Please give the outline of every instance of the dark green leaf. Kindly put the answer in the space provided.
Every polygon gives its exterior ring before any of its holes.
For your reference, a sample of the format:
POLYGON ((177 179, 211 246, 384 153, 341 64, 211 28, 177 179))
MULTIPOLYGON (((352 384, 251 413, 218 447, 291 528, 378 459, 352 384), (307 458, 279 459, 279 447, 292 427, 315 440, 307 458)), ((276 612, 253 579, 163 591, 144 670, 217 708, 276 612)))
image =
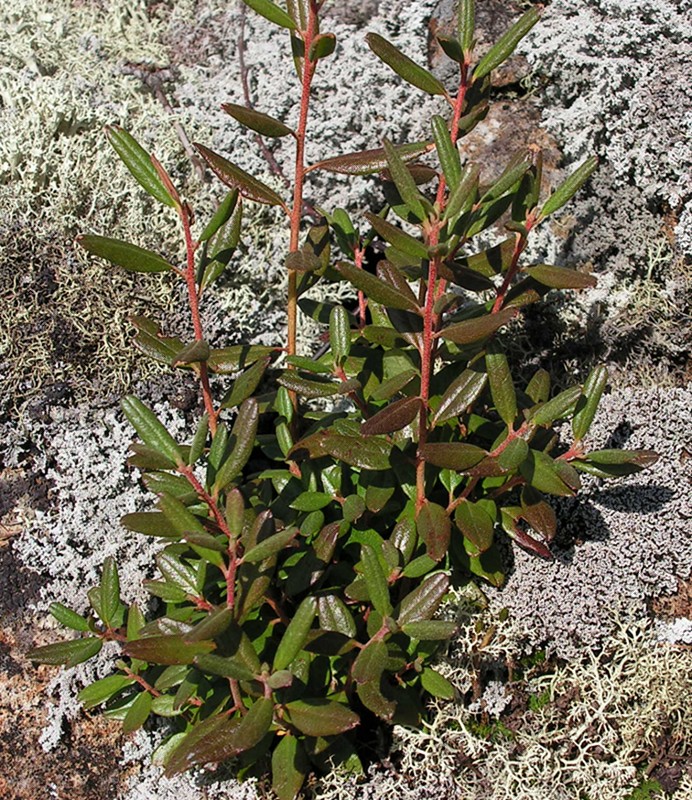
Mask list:
POLYGON ((480 202, 487 203, 497 200, 518 183, 531 166, 531 159, 527 155, 525 150, 522 150, 513 157, 508 165, 497 180, 482 196, 480 202))
POLYGON ((420 397, 410 397, 398 400, 391 403, 361 425, 361 433, 366 436, 386 434, 400 430, 410 424, 416 417, 421 407, 420 397))
POLYGON ((562 267, 546 265, 545 264, 529 267, 523 270, 527 275, 540 283, 551 288, 562 289, 578 289, 596 286, 597 281, 594 276, 571 269, 562 267))
POLYGON ((480 168, 476 165, 470 164, 465 167, 458 183, 450 193, 444 213, 444 219, 453 221, 449 224, 454 224, 460 215, 465 213, 470 210, 476 200, 480 172, 480 168))
POLYGON ((449 442, 435 442, 425 444, 419 448, 421 456, 428 462, 442 468, 458 471, 465 471, 476 465, 488 455, 486 451, 479 447, 465 443, 449 442))
POLYGON ((271 556, 276 554, 287 547, 295 538, 299 532, 298 528, 293 527, 289 527, 263 540, 258 544, 246 551, 243 557, 244 561, 250 563, 259 563, 271 556))
POLYGON ((506 272, 512 263, 515 247, 515 238, 513 237, 507 239, 495 246, 476 254, 459 259, 456 263, 482 275, 489 278, 501 273, 506 272))
POLYGON ((151 157, 127 131, 116 126, 110 126, 105 129, 108 140, 120 157, 128 169, 140 184, 149 194, 162 203, 171 207, 176 206, 176 202, 164 184, 152 161, 151 157))
POLYGON ((563 391, 550 400, 541 405, 531 417, 531 421, 534 425, 541 426, 551 425, 557 420, 570 416, 570 415, 582 393, 582 387, 576 386, 563 391))
POLYGON ((196 516, 177 498, 166 493, 160 493, 158 504, 169 523, 176 533, 181 537, 189 532, 197 532, 202 534, 207 532, 200 518, 196 516))
POLYGON ((277 378, 278 383, 286 388, 295 392, 301 396, 311 398, 326 397, 345 394, 361 386, 357 381, 338 382, 326 380, 322 381, 306 379, 296 374, 295 371, 286 371, 277 378))
POLYGON ((342 435, 327 429, 304 439, 296 444, 292 452, 308 451, 313 458, 328 454, 337 459, 353 466, 369 470, 386 470, 390 468, 390 461, 391 445, 382 439, 373 437, 365 439, 361 437, 342 435))
POLYGON ((493 542, 494 530, 494 521, 487 512, 482 504, 465 500, 455 509, 455 521, 457 526, 474 549, 473 555, 477 556, 489 549, 493 542))
POLYGON ((252 109, 239 105, 230 103, 222 104, 222 109, 244 126, 251 129, 264 136, 273 137, 281 137, 293 134, 292 129, 270 116, 252 109))
POLYGON ((350 317, 344 306, 338 305, 331 310, 329 320, 329 330, 331 354, 335 365, 340 366, 348 355, 350 351, 351 344, 350 323, 350 317))
MULTIPOLYGON (((367 175, 383 169, 387 166, 387 160, 384 148, 373 149, 341 155, 318 162, 310 166, 307 171, 322 169, 331 172, 355 175, 367 175)), ((405 160, 412 160, 428 150, 430 146, 430 142, 418 142, 396 146, 397 153, 405 160)))
POLYGON ((450 384, 443 395, 438 409, 433 418, 434 425, 456 417, 465 412, 476 400, 483 390, 487 377, 486 373, 476 371, 472 369, 467 369, 450 384))
POLYGON ((289 723, 307 736, 318 737, 332 736, 341 734, 356 727, 360 721, 358 715, 342 703, 321 698, 314 698, 310 699, 298 700, 286 704, 285 708, 289 723))
POLYGON ((508 472, 516 470, 524 460, 528 454, 529 446, 524 439, 518 437, 511 440, 504 448, 497 458, 497 460, 501 467, 508 472))
POLYGON ((236 657, 224 657, 213 654, 204 654, 195 656, 194 661, 195 666, 203 672, 210 674, 233 679, 247 681, 256 679, 256 673, 247 666, 243 661, 236 657))
POLYGON ((131 733, 141 728, 148 718, 151 711, 152 701, 152 695, 146 691, 142 691, 137 696, 127 712, 123 721, 123 734, 131 733))
POLYGON ((91 658, 100 652, 102 645, 102 639, 94 637, 85 638, 59 642, 31 649, 27 653, 27 658, 33 661, 44 664, 74 666, 91 658))
POLYGON ((416 520, 418 536, 425 543, 428 556, 437 562, 444 558, 449 547, 451 531, 451 523, 444 508, 439 505, 426 500, 419 512, 416 520))
POLYGON ((453 685, 444 677, 432 668, 426 667, 421 674, 421 684, 425 691, 435 697, 450 700, 455 698, 455 690, 453 685))
POLYGON ((148 446, 164 455, 175 465, 181 466, 185 464, 185 460, 177 443, 150 409, 145 406, 142 402, 132 395, 128 395, 120 402, 125 415, 140 437, 148 446))
POLYGON ((490 336, 517 316, 517 310, 509 307, 494 314, 488 314, 447 326, 437 335, 458 344, 464 345, 478 342, 490 336))
POLYGON ((164 337, 158 324, 144 316, 131 316, 130 320, 139 330, 134 340, 137 347, 146 355, 156 360, 169 365, 175 356, 184 346, 181 340, 174 337, 164 337))
POLYGON ((374 713, 381 719, 387 722, 391 721, 397 708, 396 703, 390 700, 383 695, 380 685, 381 681, 378 680, 374 681, 368 681, 357 685, 357 690, 358 696, 364 706, 374 713))
POLYGON ((418 220, 422 222, 427 217, 426 202, 419 192, 415 181, 408 168, 396 149, 386 137, 383 142, 390 175, 397 189, 402 200, 418 220))
POLYGON ((317 599, 313 597, 307 597, 302 602, 294 614, 280 642, 275 655, 272 668, 274 671, 286 669, 307 643, 308 635, 317 612, 317 599))
POLYGON ((598 366, 592 370, 584 384, 581 397, 578 401, 572 423, 572 428, 575 439, 578 441, 584 438, 591 426, 608 379, 607 369, 603 366, 598 366))
POLYGON ((526 388, 526 393, 535 403, 544 402, 548 400, 550 393, 550 388, 551 382, 550 375, 545 369, 539 369, 533 375, 526 388))
POLYGON ((585 458, 594 463, 601 465, 633 465, 643 469, 657 462, 660 456, 655 452, 650 450, 632 450, 602 449, 604 450, 592 451, 586 454, 585 458))
POLYGON ((188 633, 184 634, 184 638, 187 643, 209 640, 216 638, 222 634, 230 625, 233 619, 233 609, 229 607, 221 607, 215 609, 211 612, 188 633))
POLYGON ((173 265, 155 253, 124 241, 95 235, 87 235, 83 234, 76 237, 76 242, 91 254, 104 259, 131 272, 161 272, 175 269, 173 265))
POLYGON ((387 645, 381 640, 371 640, 359 653, 353 663, 351 670, 351 675, 356 682, 361 684, 370 681, 378 681, 386 666, 388 656, 387 651, 387 645))
POLYGON ((428 251, 425 245, 421 241, 406 233, 396 226, 388 222, 381 217, 366 211, 365 216, 378 234, 386 241, 391 244, 398 250, 414 259, 420 260, 428 258, 428 251))
POLYGON ((491 396, 497 412, 506 425, 511 429, 518 412, 515 390, 507 358, 502 348, 497 342, 491 341, 486 348, 485 361, 490 386, 491 396))
POLYGON ((381 383, 370 395, 370 399, 376 402, 384 400, 388 400, 410 383, 413 378, 419 375, 418 369, 413 368, 398 373, 381 383))
POLYGON ((500 65, 511 56, 519 42, 540 19, 540 9, 532 8, 522 15, 520 19, 503 35, 474 68, 473 74, 475 80, 482 78, 500 65))
POLYGON ((188 643, 182 635, 162 635, 158 636, 150 636, 129 642, 124 647, 125 653, 130 656, 150 663, 162 665, 191 664, 196 656, 212 651, 215 647, 213 642, 207 641, 188 643))
POLYGON ((166 538, 178 538, 179 535, 163 513, 157 512, 136 512, 122 517, 120 522, 126 529, 149 536, 154 536, 166 538))
POLYGON ((436 39, 443 52, 451 59, 461 64, 464 60, 464 55, 457 39, 445 36, 436 35, 436 39))
POLYGON ((410 297, 391 286, 390 284, 347 262, 340 262, 335 266, 341 275, 358 289, 362 290, 367 297, 390 308, 412 311, 418 313, 419 309, 417 303, 412 301, 410 297))
POLYGON ((443 573, 436 573, 425 578, 421 584, 411 592, 401 601, 397 621, 401 625, 411 622, 415 622, 430 619, 438 608, 449 588, 449 577, 443 573))
POLYGON ((541 493, 528 485, 522 488, 521 497, 522 517, 533 529, 544 537, 550 542, 555 535, 557 523, 556 516, 553 509, 547 502, 541 493))
POLYGON ((552 458, 543 452, 531 449, 527 457, 522 463, 519 468, 522 475, 529 485, 542 492, 559 496, 571 496, 575 493, 562 479, 557 471, 555 462, 552 458))
POLYGON ((257 202, 273 205, 284 205, 283 201, 279 195, 267 186, 253 177, 237 166, 200 144, 194 144, 220 180, 230 187, 238 189, 242 195, 257 202))
POLYGON ((314 38, 309 51, 308 56, 311 61, 317 61, 331 55, 334 51, 336 47, 336 36, 332 33, 327 33, 318 35, 314 38))
POLYGON ((439 161, 451 193, 457 187, 461 179, 461 161, 457 147, 452 141, 447 123, 440 115, 434 115, 432 121, 433 133, 439 161))
POLYGON ((278 744, 272 754, 272 789, 279 800, 294 800, 302 787, 309 768, 309 762, 303 746, 297 737, 288 734, 281 737, 278 744))
POLYGON ((451 622, 440 620, 426 620, 428 621, 412 622, 408 623, 401 628, 410 637, 421 641, 428 640, 432 641, 437 640, 446 640, 452 637, 457 630, 457 626, 455 622, 451 622))
POLYGON ((233 214, 238 202, 238 193, 237 189, 233 189, 232 191, 228 192, 209 222, 205 227, 199 238, 199 242, 205 242, 217 233, 220 228, 227 223, 233 214))
POLYGON ((213 489, 217 492, 222 490, 241 473, 249 459, 254 447, 259 415, 259 408, 258 401, 254 398, 249 398, 243 402, 234 423, 231 435, 232 447, 231 453, 218 471, 213 489))
POLYGON ((115 617, 120 607, 120 585, 117 565, 113 557, 108 556, 104 561, 101 580, 99 585, 101 618, 108 628, 113 626, 115 617))
POLYGON ((98 680, 82 689, 78 694, 77 698, 82 704, 85 709, 89 709, 106 701, 134 683, 134 679, 123 675, 115 674, 98 680))
POLYGON ((271 361, 271 357, 266 357, 256 362, 244 372, 235 380, 231 389, 224 397, 221 404, 221 408, 234 408, 240 405, 252 395, 259 385, 271 361))
POLYGON ((49 605, 49 612, 59 623, 76 631, 85 632, 89 630, 89 621, 61 603, 54 602, 49 605))
POLYGON ((338 596, 334 595, 323 595, 318 600, 318 610, 320 627, 324 630, 338 632, 350 638, 356 637, 356 626, 352 615, 348 608, 338 596))
POLYGON ((431 95, 445 95, 446 91, 441 82, 425 69, 414 62, 384 38, 375 33, 368 33, 366 37, 366 41, 375 54, 404 80, 431 95))
POLYGON ((392 612, 392 607, 389 595, 389 589, 387 578, 382 569, 379 558, 373 548, 368 545, 362 545, 361 552, 363 574, 371 601, 375 609, 384 616, 389 616, 392 612))
POLYGON ((569 176, 548 199, 543 206, 539 215, 543 218, 548 216, 556 211, 568 202, 584 184, 595 170, 598 165, 598 160, 594 155, 583 162, 572 175, 569 176))
POLYGON ((459 42, 464 53, 467 56, 472 52, 474 44, 475 18, 475 4, 474 0, 459 0, 457 8, 457 17, 459 42))
POLYGON ((204 361, 208 359, 210 352, 209 344, 204 340, 195 340, 179 351, 171 362, 171 366, 183 365, 187 365, 204 361))
POLYGON ((281 8, 270 0, 243 0, 247 5, 262 16, 278 26, 292 30, 297 30, 296 22, 281 8))
POLYGON ((220 374, 235 373, 262 359, 266 358, 278 352, 278 348, 259 345, 238 345, 221 349, 213 349, 208 360, 208 366, 211 371, 220 374))

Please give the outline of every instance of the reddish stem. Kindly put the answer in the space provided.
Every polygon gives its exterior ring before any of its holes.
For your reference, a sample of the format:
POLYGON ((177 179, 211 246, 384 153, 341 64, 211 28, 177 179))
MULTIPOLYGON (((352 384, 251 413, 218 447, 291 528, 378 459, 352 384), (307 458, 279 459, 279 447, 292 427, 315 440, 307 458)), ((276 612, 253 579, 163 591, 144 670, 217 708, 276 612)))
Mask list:
MULTIPOLYGON (((191 213, 187 205, 180 205, 179 212, 184 231, 187 259, 185 274, 185 279, 188 291, 189 303, 193 325, 195 338, 198 342, 204 339, 199 308, 199 294, 196 282, 195 253, 199 243, 193 240, 191 232, 191 213)), ((217 428, 217 413, 214 408, 213 400, 210 386, 208 369, 206 361, 201 361, 199 365, 199 372, 205 408, 209 418, 209 426, 212 437, 215 433, 217 428)))

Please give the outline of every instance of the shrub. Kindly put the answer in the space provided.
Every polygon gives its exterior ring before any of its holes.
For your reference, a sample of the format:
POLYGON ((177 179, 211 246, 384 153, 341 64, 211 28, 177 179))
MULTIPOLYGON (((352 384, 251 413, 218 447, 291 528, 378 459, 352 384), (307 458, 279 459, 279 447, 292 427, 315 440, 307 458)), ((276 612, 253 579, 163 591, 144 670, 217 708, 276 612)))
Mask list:
POLYGON ((547 559, 557 520, 547 496, 572 496, 580 487, 580 471, 607 478, 638 471, 656 457, 648 451, 589 450, 584 441, 608 377, 600 366, 583 383, 551 396, 549 375, 541 369, 519 387, 510 373, 500 336, 518 326, 522 308, 552 291, 593 286, 593 277, 565 267, 521 263, 531 231, 568 201, 597 167, 591 157, 541 204, 541 153, 537 148, 521 149, 491 186, 483 183, 480 166, 462 162, 457 143, 487 115, 491 75, 540 17, 532 8, 479 60, 474 59, 474 3, 459 3, 459 38, 439 40, 444 52, 460 67, 456 94, 377 34, 367 36, 372 51, 413 87, 448 101, 451 112, 431 119, 431 140, 348 154, 305 165, 304 157, 311 84, 320 61, 335 52, 335 36, 318 31, 322 1, 288 0, 286 10, 268 0, 245 0, 250 7, 289 32, 303 99, 297 128, 240 105, 224 106, 231 117, 262 135, 293 141, 296 157, 291 201, 202 144, 196 148, 229 191, 211 220, 197 233, 193 209, 179 194, 162 165, 121 128, 108 129, 108 140, 144 189, 179 215, 186 247, 182 266, 126 242, 88 234, 77 239, 87 251, 133 272, 174 272, 187 285, 194 340, 164 335, 155 319, 138 315, 136 343, 148 356, 197 375, 205 412, 186 445, 175 440, 149 408, 130 395, 122 408, 139 436, 129 460, 158 499, 156 511, 128 514, 122 521, 126 529, 164 540, 156 561, 160 577, 145 584, 157 602, 152 619, 121 602, 117 565, 106 558, 100 585, 89 591, 90 617, 53 603, 52 614, 82 637, 34 649, 30 657, 42 663, 75 665, 96 655, 106 640, 122 645, 114 673, 86 687, 79 695, 86 708, 101 705, 130 732, 142 726, 151 715, 176 718, 180 727, 159 753, 169 773, 238 757, 241 775, 271 768, 276 795, 293 799, 310 771, 337 762, 359 772, 363 729, 385 723, 417 726, 424 716, 426 695, 453 699, 454 687, 431 666, 435 653, 455 632, 455 622, 434 618, 451 585, 479 578, 499 586, 504 578, 499 541, 508 538, 547 559), (240 240, 243 206, 247 201, 279 206, 290 222, 286 345, 213 347, 205 339, 198 307, 227 266, 240 240), (353 174, 380 173, 387 206, 356 221, 339 207, 308 222, 304 210, 304 181, 315 171, 353 174), (299 309, 328 328, 328 345, 311 355, 295 352, 299 309), (348 282, 357 298, 353 307, 307 299, 307 291, 319 282, 348 282), (497 244, 479 251, 472 240, 497 225, 506 231, 497 244), (564 444, 557 433, 569 419, 572 434, 564 444))

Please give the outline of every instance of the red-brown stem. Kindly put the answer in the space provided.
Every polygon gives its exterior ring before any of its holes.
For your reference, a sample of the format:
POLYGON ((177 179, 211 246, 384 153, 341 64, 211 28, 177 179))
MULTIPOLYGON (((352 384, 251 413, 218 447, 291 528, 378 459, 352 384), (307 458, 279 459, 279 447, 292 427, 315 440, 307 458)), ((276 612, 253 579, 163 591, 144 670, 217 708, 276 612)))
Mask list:
MULTIPOLYGON (((198 243, 193 240, 191 232, 190 212, 186 206, 181 206, 179 212, 184 231, 187 259, 185 278, 188 291, 189 303, 195 338, 198 342, 204 338, 199 309, 199 295, 196 282, 195 255, 198 243)), ((217 414, 214 408, 208 373, 207 363, 203 360, 200 364, 200 378, 205 408, 209 418, 209 426, 212 436, 216 433, 217 425, 217 414)))
POLYGON ((518 269, 518 263, 521 255, 526 246, 527 239, 526 235, 517 232, 515 246, 510 266, 501 286, 497 291, 497 295, 491 313, 498 313, 502 308, 507 292, 518 269))
MULTIPOLYGON (((436 344, 433 334, 440 321, 434 313, 434 305, 437 298, 443 294, 447 282, 443 279, 437 280, 441 260, 441 256, 434 256, 429 263, 427 282, 424 296, 425 300, 423 342, 423 350, 421 354, 421 408, 419 420, 419 452, 417 456, 416 478, 417 482, 417 507, 419 511, 425 500, 425 460, 420 453, 420 448, 426 443, 428 434, 428 405, 435 354, 436 344)), ((460 66, 460 77, 459 90, 455 101, 450 134, 452 141, 455 146, 458 138, 458 125, 462 112, 468 86, 468 65, 465 63, 460 66)), ((436 206, 441 217, 445 205, 446 181, 444 175, 440 175, 436 199, 436 206)), ((431 227, 426 238, 427 247, 434 248, 439 242, 440 222, 431 227)), ((421 301, 423 298, 423 287, 421 287, 421 301)))
MULTIPOLYGON (((358 292, 359 320, 359 330, 362 331, 366 324, 366 303, 364 291, 360 290, 358 292)), ((355 247, 354 254, 355 264, 357 268, 362 269, 364 260, 365 252, 361 247, 355 247)))
POLYGON ((149 683, 141 676, 128 669, 124 669, 125 674, 128 678, 133 680, 141 686, 144 690, 148 692, 154 697, 159 697, 162 693, 149 683))
POLYGON ((449 504, 446 510, 449 516, 464 500, 468 498, 475 488, 479 480, 479 477, 474 477, 463 490, 460 496, 450 503, 449 504))
MULTIPOLYGON (((299 122, 296 134, 296 149, 293 206, 291 212, 290 252, 296 252, 299 248, 300 229, 303 207, 303 196, 305 173, 305 146, 311 87, 316 65, 309 57, 309 51, 313 40, 317 32, 317 8, 311 2, 308 27, 303 36, 305 55, 303 60, 302 89, 299 122)), ((289 270, 288 280, 287 329, 287 352, 288 356, 296 354, 297 323, 297 271, 289 270)), ((293 397, 295 406, 295 395, 293 397)))

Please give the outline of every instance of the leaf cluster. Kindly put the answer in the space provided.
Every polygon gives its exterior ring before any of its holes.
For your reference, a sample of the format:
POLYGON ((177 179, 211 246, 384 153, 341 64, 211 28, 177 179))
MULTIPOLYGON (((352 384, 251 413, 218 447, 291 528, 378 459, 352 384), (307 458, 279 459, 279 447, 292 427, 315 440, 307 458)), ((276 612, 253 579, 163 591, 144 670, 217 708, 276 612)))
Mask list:
MULTIPOLYGON (((397 144, 297 166, 300 183, 312 171, 380 174, 388 204, 358 221, 339 208, 303 229, 287 198, 204 146, 196 149, 230 191, 209 223, 193 237, 194 214, 159 163, 121 128, 107 131, 112 146, 144 189, 179 214, 185 234, 187 261, 182 267, 131 244, 95 235, 78 237, 85 250, 129 271, 176 273, 188 285, 195 339, 164 335, 157 320, 135 317, 136 344, 147 356, 198 375, 206 411, 185 442, 176 440, 145 404, 130 395, 121 405, 138 436, 129 460, 156 498, 156 510, 125 515, 121 523, 129 533, 161 539, 156 578, 144 582, 158 604, 152 619, 121 601, 117 566, 107 558, 100 585, 88 591, 91 610, 86 617, 53 603, 51 614, 81 637, 32 650, 35 661, 72 666, 96 655, 108 639, 122 644, 114 672, 79 693, 85 707, 103 706, 129 733, 154 716, 174 718, 180 726, 156 756, 170 774, 236 758, 240 777, 271 769, 279 798, 295 798, 309 772, 340 763, 361 772, 360 727, 369 720, 417 726, 424 717, 426 696, 454 699, 455 688, 430 664, 455 631, 455 622, 436 617, 451 584, 479 579, 499 587, 505 577, 498 541, 505 537, 547 559, 557 524, 551 498, 576 494, 582 473, 611 478, 637 471, 656 459, 649 451, 590 450, 584 442, 608 379, 600 366, 582 384, 554 394, 545 370, 519 381, 511 374, 500 336, 520 324, 522 309, 552 291, 593 286, 593 277, 566 267, 521 262, 529 233, 571 198, 597 166, 590 158, 541 204, 541 154, 536 148, 519 150, 497 180, 486 185, 480 166, 463 160, 458 143, 488 112, 490 76, 540 16, 533 8, 478 62, 474 62, 474 3, 461 0, 458 38, 439 42, 460 69, 455 97, 431 74, 377 34, 367 36, 372 51, 413 87, 448 100, 450 117, 434 116, 429 142, 397 144), (201 297, 230 265, 241 236, 245 202, 272 204, 287 211, 297 243, 286 258, 290 302, 328 328, 329 347, 318 355, 297 355, 291 345, 213 347, 203 338, 198 310, 201 297), (358 298, 357 308, 311 301, 306 293, 318 283, 348 283, 358 298), (502 224, 505 233, 492 248, 474 245, 479 234, 502 224), (366 254, 373 244, 383 257, 367 270, 366 254), (416 161, 424 152, 436 155, 437 168, 416 161), (569 421, 572 441, 563 443, 557 433, 569 421), (210 380, 224 390, 215 405, 210 380), (339 401, 316 407, 318 397, 339 401)), ((333 35, 318 32, 320 2, 289 0, 284 8, 268 0, 245 0, 247 5, 290 34, 297 73, 307 87, 318 62, 336 49, 333 35)), ((300 142, 305 132, 252 109, 227 104, 230 117, 264 136, 300 142)))

